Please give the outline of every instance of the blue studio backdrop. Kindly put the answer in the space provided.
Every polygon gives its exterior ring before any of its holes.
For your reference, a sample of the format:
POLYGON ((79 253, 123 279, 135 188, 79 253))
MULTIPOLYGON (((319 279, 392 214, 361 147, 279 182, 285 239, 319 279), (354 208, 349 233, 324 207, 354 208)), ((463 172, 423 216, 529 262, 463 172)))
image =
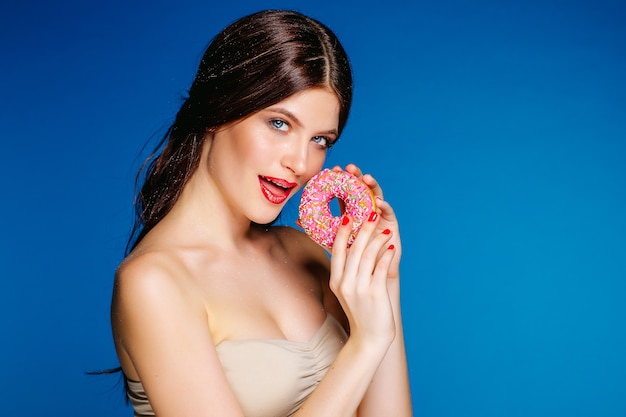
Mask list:
MULTIPOLYGON (((131 416, 117 376, 88 376, 84 372, 117 366, 108 315, 114 269, 122 258, 131 223, 134 175, 147 153, 142 146, 171 122, 207 43, 220 29, 240 16, 265 8, 294 8, 323 21, 338 33, 351 58, 355 76, 354 107, 341 141, 330 153, 328 165, 354 162, 377 177, 400 218, 404 250, 402 269, 404 317, 416 417, 626 417, 626 124, 626 5, 621 1, 510 0, 370 1, 109 1, 105 2, 4 0, 0 17, 0 175, 4 182, 0 192, 0 416, 131 416)), ((297 205, 291 202, 283 220, 293 225, 297 205)))

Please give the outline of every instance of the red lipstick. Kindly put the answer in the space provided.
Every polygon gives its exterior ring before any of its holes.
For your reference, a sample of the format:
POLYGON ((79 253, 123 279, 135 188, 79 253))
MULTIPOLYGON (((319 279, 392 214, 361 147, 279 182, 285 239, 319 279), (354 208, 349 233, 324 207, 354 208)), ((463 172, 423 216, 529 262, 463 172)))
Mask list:
POLYGON ((274 204, 282 204, 288 198, 292 191, 297 185, 297 183, 287 181, 279 178, 259 176, 259 181, 262 193, 268 201, 274 204))

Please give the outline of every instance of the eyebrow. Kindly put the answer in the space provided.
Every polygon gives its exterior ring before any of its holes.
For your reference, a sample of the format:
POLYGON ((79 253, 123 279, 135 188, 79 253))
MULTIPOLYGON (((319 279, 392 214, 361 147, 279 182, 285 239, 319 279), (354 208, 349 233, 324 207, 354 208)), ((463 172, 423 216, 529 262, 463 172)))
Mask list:
MULTIPOLYGON (((286 109, 281 107, 271 107, 267 109, 276 112, 281 113, 289 118, 296 124, 301 127, 302 127, 302 123, 293 113, 286 109)), ((338 132, 337 129, 332 129, 327 131, 321 132, 320 133, 328 135, 333 135, 338 136, 338 132)))

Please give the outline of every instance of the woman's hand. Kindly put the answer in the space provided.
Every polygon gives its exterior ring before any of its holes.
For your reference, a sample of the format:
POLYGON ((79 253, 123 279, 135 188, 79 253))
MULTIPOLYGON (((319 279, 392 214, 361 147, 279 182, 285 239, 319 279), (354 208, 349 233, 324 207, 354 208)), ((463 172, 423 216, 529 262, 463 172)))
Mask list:
POLYGON ((352 227, 352 219, 344 215, 336 236, 332 250, 330 277, 330 287, 340 303, 349 322, 351 339, 359 342, 359 346, 370 348, 377 348, 378 354, 383 354, 395 337, 395 330, 393 308, 387 287, 387 279, 389 271, 396 250, 388 243, 392 236, 389 230, 382 231, 377 227, 379 215, 374 212, 363 224, 355 240, 349 248, 347 243, 352 227))
MULTIPOLYGON (((378 215, 379 213, 379 220, 377 224, 377 229, 382 232, 387 229, 391 231, 391 237, 388 244, 393 246, 395 253, 389 269, 388 278, 396 279, 399 278, 399 267, 402 250, 398 221, 390 204, 385 201, 383 197, 383 191, 381 186, 371 174, 363 174, 361 170, 354 164, 350 164, 344 169, 354 175, 366 184, 371 190, 374 196, 378 215)), ((333 170, 341 170, 340 166, 335 166, 333 170)))

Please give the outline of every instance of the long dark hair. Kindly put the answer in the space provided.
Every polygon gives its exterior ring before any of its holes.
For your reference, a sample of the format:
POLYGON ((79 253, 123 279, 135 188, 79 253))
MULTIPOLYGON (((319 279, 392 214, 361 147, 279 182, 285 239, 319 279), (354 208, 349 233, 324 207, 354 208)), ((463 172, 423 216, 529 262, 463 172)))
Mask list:
POLYGON ((135 221, 126 249, 127 255, 141 240, 173 207, 187 181, 198 167, 202 146, 207 132, 227 123, 240 119, 280 101, 298 92, 311 87, 331 88, 340 100, 339 134, 346 123, 352 99, 352 74, 347 56, 337 37, 328 27, 316 20, 293 11, 268 10, 251 14, 236 21, 227 27, 214 38, 203 55, 195 78, 175 119, 137 176, 137 185, 144 179, 135 201, 135 221))
MULTIPOLYGON (((280 101, 302 90, 313 87, 329 88, 336 93, 340 103, 338 132, 342 131, 347 120, 352 99, 352 73, 347 56, 337 37, 328 27, 316 20, 293 11, 267 10, 248 15, 229 25, 212 40, 202 58, 194 80, 175 119, 137 175, 137 187, 143 181, 135 200, 135 221, 126 249, 127 255, 141 240, 173 207, 188 180, 198 167, 202 147, 206 133, 223 125, 240 119, 280 101)), ((111 374, 121 371, 121 366, 113 369, 86 373, 91 374, 111 374)), ((128 392, 127 382, 124 377, 124 385, 128 392)))

